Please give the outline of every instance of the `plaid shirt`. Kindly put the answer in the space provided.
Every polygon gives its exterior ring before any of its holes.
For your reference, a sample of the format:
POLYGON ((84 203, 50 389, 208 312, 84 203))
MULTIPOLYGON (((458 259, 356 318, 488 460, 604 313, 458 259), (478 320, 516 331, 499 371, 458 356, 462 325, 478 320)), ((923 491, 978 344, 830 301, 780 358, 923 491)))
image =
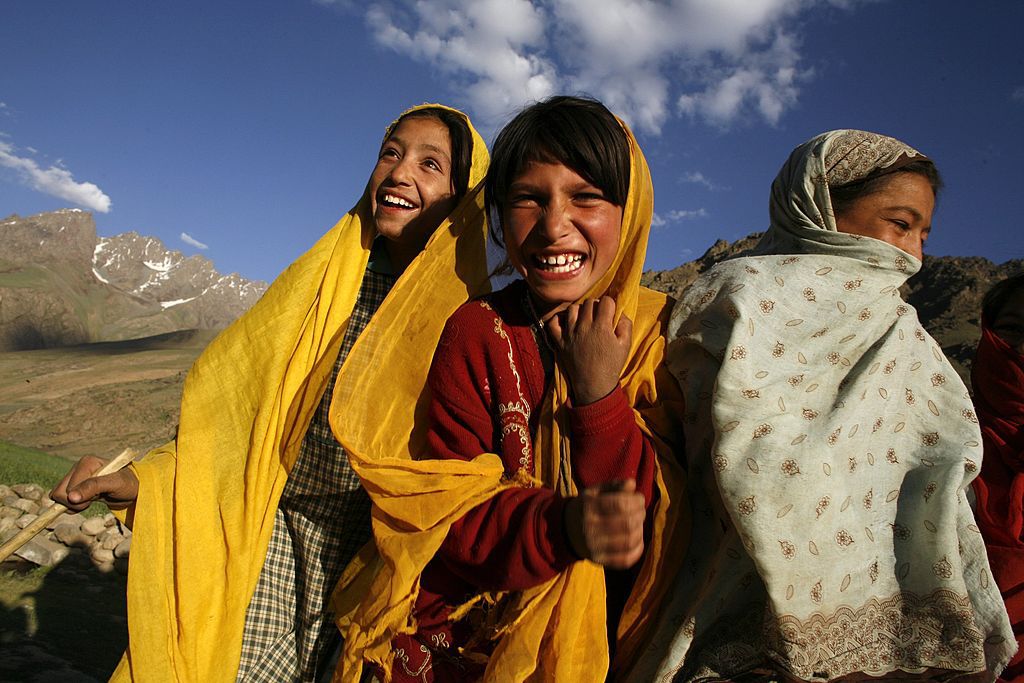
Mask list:
POLYGON ((355 342, 397 279, 379 267, 366 270, 331 379, 302 442, 300 453, 283 490, 260 579, 247 610, 237 681, 311 681, 323 673, 322 659, 329 656, 339 637, 327 602, 345 566, 371 536, 370 501, 331 430, 327 417, 338 371, 355 342))

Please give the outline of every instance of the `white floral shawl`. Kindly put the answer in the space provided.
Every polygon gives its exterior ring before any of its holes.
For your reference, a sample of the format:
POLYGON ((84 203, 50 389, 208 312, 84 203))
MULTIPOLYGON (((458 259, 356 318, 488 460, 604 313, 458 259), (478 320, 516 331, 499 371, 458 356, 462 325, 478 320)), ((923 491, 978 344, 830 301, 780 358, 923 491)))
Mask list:
POLYGON ((967 389, 897 289, 921 266, 916 258, 884 242, 836 231, 828 189, 920 155, 897 140, 859 131, 832 131, 797 147, 772 186, 770 229, 752 256, 722 263, 696 281, 675 309, 670 329, 669 365, 686 394, 686 453, 695 527, 688 557, 635 680, 690 680, 766 670, 805 680, 826 680, 853 673, 1002 670, 1016 646, 965 491, 981 465, 981 437, 967 389))

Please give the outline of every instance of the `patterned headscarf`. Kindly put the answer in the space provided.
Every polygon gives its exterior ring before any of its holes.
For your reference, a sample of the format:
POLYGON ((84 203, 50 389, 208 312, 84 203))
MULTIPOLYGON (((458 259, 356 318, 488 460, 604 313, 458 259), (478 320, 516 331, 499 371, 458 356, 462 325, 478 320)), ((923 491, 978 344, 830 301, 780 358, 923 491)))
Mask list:
POLYGON ((772 183, 769 208, 771 226, 757 249, 757 253, 818 253, 857 258, 881 266, 891 266, 907 278, 917 272, 921 265, 918 259, 894 248, 879 250, 875 239, 838 232, 829 189, 839 187, 897 171, 913 161, 927 160, 926 156, 894 138, 858 130, 837 130, 818 135, 795 149, 772 183))
POLYGON ((805 680, 825 680, 856 673, 1000 670, 1014 650, 1013 637, 965 491, 981 462, 981 438, 967 389, 897 289, 921 263, 887 242, 836 231, 828 185, 856 181, 921 155, 894 139, 857 131, 834 131, 817 137, 795 149, 772 185, 769 230, 752 256, 724 262, 696 280, 673 312, 667 361, 686 395, 686 456, 694 523, 690 553, 675 583, 675 593, 633 678, 637 680, 734 676, 764 669, 805 680))

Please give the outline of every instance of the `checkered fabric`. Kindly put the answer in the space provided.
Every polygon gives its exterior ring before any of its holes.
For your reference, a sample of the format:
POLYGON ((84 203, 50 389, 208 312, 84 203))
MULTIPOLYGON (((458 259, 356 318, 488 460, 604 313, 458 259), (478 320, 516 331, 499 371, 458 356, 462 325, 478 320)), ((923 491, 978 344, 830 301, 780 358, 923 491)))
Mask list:
POLYGON ((395 277, 367 269, 330 381, 307 431, 299 455, 284 488, 275 517, 275 523, 261 575, 246 614, 238 681, 253 682, 312 681, 322 674, 320 660, 326 658, 339 638, 327 602, 346 564, 371 537, 370 502, 339 443, 334 438, 327 418, 337 372, 357 339, 395 282, 395 277))

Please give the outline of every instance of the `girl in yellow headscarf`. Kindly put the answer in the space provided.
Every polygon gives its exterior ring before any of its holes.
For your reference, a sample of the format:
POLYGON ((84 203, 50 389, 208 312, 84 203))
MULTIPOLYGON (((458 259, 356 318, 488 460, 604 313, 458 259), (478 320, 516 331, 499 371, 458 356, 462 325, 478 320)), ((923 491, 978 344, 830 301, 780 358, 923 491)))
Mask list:
MULTIPOLYGON (((612 646, 623 659, 631 656, 642 632, 640 616, 659 597, 652 584, 666 543, 684 543, 685 519, 673 497, 680 476, 671 459, 679 431, 669 415, 680 415, 675 384, 661 366, 668 298, 638 286, 653 206, 650 177, 640 149, 627 129, 598 101, 558 96, 525 109, 497 135, 485 198, 520 280, 492 295, 463 304, 444 323, 422 321, 424 333, 404 346, 402 357, 375 357, 379 368, 401 367, 407 378, 425 367, 413 349, 437 340, 418 423, 398 425, 390 409, 332 410, 332 422, 373 500, 378 556, 365 555, 347 574, 337 603, 347 647, 338 678, 357 681, 364 661, 373 663, 386 680, 605 680, 612 646), (376 438, 364 426, 372 425, 396 436, 376 438), (429 458, 414 462, 397 457, 403 452, 429 458), (643 567, 637 566, 646 542, 650 545, 643 567)), ((356 362, 341 375, 335 397, 385 371, 356 362)), ((417 387, 389 386, 379 403, 401 406, 403 390, 416 395, 417 387)), ((355 358, 372 343, 372 331, 352 353, 355 358)))
MULTIPOLYGON (((463 113, 429 104, 407 112, 388 128, 362 199, 314 247, 290 266, 254 307, 215 340, 193 366, 185 383, 178 438, 116 475, 92 478, 96 459, 82 461, 54 491, 54 497, 79 509, 98 496, 125 508, 134 531, 128 586, 129 648, 113 678, 149 681, 316 680, 338 636, 326 603, 342 569, 369 537, 369 502, 327 423, 333 375, 381 302, 401 295, 403 281, 426 279, 476 293, 487 286, 484 225, 478 187, 487 166, 487 150, 463 113)), ((367 383, 348 399, 352 405, 374 401, 382 386, 367 383)), ((388 329, 391 343, 400 343, 403 320, 388 329)))

